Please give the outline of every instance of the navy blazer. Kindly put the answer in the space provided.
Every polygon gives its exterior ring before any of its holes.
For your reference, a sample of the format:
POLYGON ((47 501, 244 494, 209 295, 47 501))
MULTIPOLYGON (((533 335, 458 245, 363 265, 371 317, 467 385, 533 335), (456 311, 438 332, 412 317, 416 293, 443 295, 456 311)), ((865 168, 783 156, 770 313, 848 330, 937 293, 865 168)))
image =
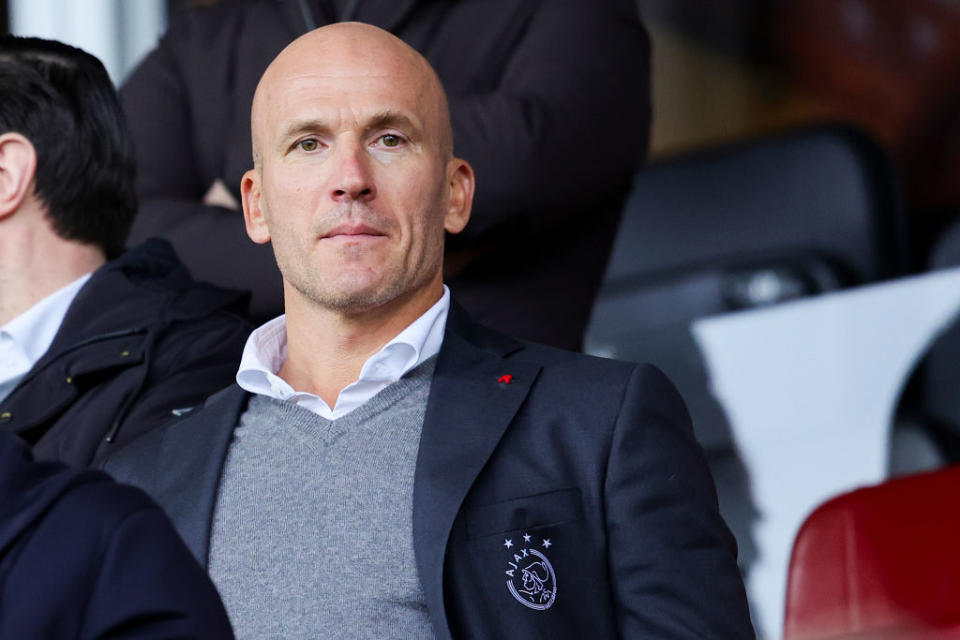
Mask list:
MULTIPOLYGON (((680 395, 656 367, 605 360, 514 340, 479 326, 454 306, 450 314, 429 397, 415 472, 413 527, 416 564, 437 638, 753 638, 743 585, 737 568, 735 543, 718 512, 713 484, 680 395)), ((149 435, 108 459, 105 469, 119 479, 139 485, 163 504, 193 553, 205 564, 217 491, 232 433, 249 395, 235 385, 210 398, 202 409, 149 435)))

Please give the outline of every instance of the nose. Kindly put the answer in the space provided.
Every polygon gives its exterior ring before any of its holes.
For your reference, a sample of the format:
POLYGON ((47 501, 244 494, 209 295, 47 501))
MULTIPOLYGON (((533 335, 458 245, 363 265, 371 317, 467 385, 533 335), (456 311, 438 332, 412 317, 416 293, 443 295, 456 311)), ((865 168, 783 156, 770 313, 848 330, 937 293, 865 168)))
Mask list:
POLYGON ((369 201, 375 197, 376 191, 369 161, 362 144, 350 143, 341 143, 333 155, 336 168, 331 189, 331 196, 336 202, 349 201, 369 201))

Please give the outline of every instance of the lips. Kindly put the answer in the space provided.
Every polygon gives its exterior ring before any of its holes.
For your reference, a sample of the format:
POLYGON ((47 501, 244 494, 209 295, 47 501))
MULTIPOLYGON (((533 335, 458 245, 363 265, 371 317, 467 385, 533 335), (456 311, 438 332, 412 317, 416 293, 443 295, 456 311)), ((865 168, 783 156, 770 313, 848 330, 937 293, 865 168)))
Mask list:
POLYGON ((366 237, 381 237, 386 235, 386 234, 368 225, 361 223, 345 223, 336 226, 322 235, 320 239, 341 238, 348 239, 355 236, 357 240, 366 237))

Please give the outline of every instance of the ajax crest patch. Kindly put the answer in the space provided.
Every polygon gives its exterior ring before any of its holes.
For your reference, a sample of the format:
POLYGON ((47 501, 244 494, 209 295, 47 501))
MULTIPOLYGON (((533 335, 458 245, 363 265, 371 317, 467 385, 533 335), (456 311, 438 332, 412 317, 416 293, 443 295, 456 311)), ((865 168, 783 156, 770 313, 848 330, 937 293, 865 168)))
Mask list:
MULTIPOLYGON (((514 545, 512 538, 504 540, 504 547, 514 552, 508 562, 506 588, 511 595, 521 604, 532 609, 542 611, 550 608, 556 599, 557 583, 554 569, 544 552, 538 548, 531 535, 524 533, 523 544, 514 545)), ((544 550, 549 549, 552 544, 549 539, 544 538, 539 546, 544 550)))

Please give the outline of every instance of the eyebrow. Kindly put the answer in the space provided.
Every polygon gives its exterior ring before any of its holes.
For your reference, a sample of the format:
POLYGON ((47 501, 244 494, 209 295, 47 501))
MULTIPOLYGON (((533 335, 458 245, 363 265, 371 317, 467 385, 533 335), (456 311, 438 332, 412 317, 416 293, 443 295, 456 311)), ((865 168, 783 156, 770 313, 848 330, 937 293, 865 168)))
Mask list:
MULTIPOLYGON (((369 118, 362 128, 365 134, 381 129, 391 127, 401 129, 416 138, 421 136, 421 128, 412 118, 401 112, 387 110, 378 113, 369 118)), ((317 133, 323 135, 333 133, 330 127, 325 121, 318 119, 308 119, 291 122, 284 130, 280 139, 283 145, 291 139, 306 133, 317 133)))
POLYGON ((368 132, 384 128, 393 127, 402 129, 412 134, 419 136, 421 132, 421 127, 408 116, 399 112, 387 110, 379 113, 370 118, 366 124, 365 131, 368 132))
POLYGON ((290 139, 306 133, 315 133, 326 134, 330 133, 330 128, 325 122, 315 119, 309 120, 300 120, 290 123, 284 130, 280 139, 284 145, 290 139))

